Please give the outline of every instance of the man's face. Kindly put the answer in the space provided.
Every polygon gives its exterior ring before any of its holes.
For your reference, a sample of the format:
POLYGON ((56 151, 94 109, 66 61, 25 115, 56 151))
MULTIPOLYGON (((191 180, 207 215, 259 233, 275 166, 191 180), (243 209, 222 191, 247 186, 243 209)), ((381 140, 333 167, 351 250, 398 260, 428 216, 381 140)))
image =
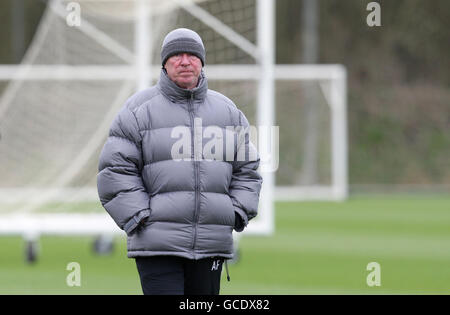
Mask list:
POLYGON ((196 87, 198 82, 199 76, 202 68, 202 64, 200 58, 192 54, 188 53, 179 53, 168 58, 164 67, 165 68, 170 79, 174 82, 180 87, 186 89, 192 89, 196 87))

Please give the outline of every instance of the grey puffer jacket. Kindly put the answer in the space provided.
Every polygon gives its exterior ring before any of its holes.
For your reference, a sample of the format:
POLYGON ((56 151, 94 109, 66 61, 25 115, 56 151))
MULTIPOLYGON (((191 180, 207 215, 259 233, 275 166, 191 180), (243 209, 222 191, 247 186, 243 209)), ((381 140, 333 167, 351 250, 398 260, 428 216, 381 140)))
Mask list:
MULTIPOLYGON (((248 126, 247 119, 231 100, 219 93, 208 89, 207 80, 202 70, 197 88, 190 90, 182 89, 169 79, 163 68, 157 85, 131 96, 113 122, 107 140, 101 153, 97 181, 100 201, 119 227, 127 233, 128 257, 171 255, 194 259, 218 256, 228 258, 233 258, 233 228, 239 232, 256 216, 262 179, 258 172, 259 157, 249 138, 240 136, 236 129, 230 133, 228 126, 248 126), (224 132, 216 138, 233 139, 231 161, 229 157, 230 148, 223 149, 223 159, 206 159, 204 153, 208 140, 202 132, 209 126, 215 126, 224 132), (188 150, 182 150, 183 159, 173 159, 173 150, 182 135, 174 130, 189 130, 188 150), (240 149, 248 150, 244 159, 237 158, 240 149), (200 143, 194 135, 194 130, 200 138, 200 143), (200 120, 202 129, 197 128, 200 120)), ((212 152, 222 152, 216 148, 212 152)))

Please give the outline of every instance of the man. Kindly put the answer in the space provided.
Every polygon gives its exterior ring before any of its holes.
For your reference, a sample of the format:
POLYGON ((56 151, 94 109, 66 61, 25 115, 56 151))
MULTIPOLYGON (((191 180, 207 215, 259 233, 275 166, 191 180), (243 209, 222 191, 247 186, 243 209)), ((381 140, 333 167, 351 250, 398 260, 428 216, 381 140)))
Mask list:
MULTIPOLYGON (((160 78, 156 85, 130 97, 113 122, 99 160, 98 190, 101 203, 120 228, 128 234, 128 257, 135 258, 144 294, 219 294, 221 269, 223 260, 233 258, 233 244, 232 231, 241 232, 252 218, 256 216, 262 179, 258 172, 259 158, 248 136, 228 127, 248 127, 247 119, 231 100, 219 93, 208 89, 207 80, 202 68, 205 63, 205 50, 200 36, 190 29, 176 29, 165 37, 161 50, 162 68, 160 78), (216 138, 233 139, 230 155, 230 145, 226 146, 223 155, 232 159, 205 159, 203 143, 202 130, 198 128, 198 122, 202 122, 202 127, 214 126, 224 133, 216 138), (189 137, 182 138, 180 131, 189 131, 189 137), (187 144, 181 147, 177 146, 182 140, 187 144), (246 154, 238 154, 245 149, 246 154)), ((216 153, 221 151, 217 144, 216 153)))

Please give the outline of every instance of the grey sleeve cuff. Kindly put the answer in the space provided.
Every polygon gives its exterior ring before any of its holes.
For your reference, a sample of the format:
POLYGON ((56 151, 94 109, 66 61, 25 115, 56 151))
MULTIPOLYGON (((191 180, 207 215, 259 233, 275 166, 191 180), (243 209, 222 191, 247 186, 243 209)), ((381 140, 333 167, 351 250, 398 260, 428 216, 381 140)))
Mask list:
POLYGON ((127 235, 131 233, 143 220, 149 217, 150 213, 150 209, 146 209, 140 211, 135 215, 124 225, 123 229, 127 234, 127 235))

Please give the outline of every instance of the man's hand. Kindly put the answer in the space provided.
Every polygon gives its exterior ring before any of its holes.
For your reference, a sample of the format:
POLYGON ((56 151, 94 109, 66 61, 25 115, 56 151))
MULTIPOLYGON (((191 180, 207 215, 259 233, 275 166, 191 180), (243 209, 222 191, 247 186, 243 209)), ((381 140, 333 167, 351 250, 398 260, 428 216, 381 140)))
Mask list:
POLYGON ((240 215, 236 212, 235 213, 235 222, 234 229, 238 232, 240 232, 244 230, 245 225, 243 220, 240 215))

